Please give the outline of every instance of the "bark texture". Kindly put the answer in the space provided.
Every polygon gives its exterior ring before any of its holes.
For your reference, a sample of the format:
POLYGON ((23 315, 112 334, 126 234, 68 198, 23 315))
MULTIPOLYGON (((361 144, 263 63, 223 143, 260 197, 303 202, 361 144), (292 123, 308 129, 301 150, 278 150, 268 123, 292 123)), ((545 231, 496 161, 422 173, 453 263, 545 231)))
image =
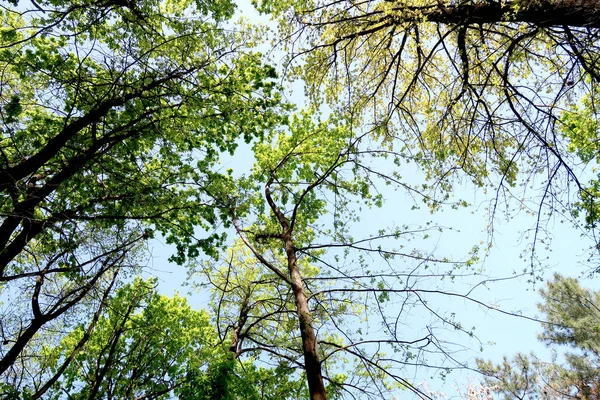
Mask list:
MULTIPOLYGON (((396 7, 397 11, 411 10, 420 12, 427 21, 445 24, 490 24, 502 22, 517 22, 530 23, 540 27, 565 26, 593 28, 600 28, 600 2, 593 0, 526 0, 522 1, 469 3, 445 5, 441 3, 436 5, 417 7, 403 5, 396 7)), ((406 21, 404 17, 398 16, 399 21, 406 21)))

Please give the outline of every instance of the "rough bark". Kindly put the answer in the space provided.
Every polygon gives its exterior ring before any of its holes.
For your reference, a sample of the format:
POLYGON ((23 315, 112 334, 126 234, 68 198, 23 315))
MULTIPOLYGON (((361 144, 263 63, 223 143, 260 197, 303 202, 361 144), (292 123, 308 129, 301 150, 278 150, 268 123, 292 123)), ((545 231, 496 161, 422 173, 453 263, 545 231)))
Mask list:
MULTIPOLYGON (((459 4, 433 4, 429 6, 415 7, 400 5, 396 8, 397 12, 409 10, 420 12, 413 15, 421 14, 427 21, 445 24, 490 24, 502 22, 518 22, 529 23, 543 27, 567 25, 573 27, 600 28, 600 3, 595 0, 523 0, 503 2, 471 2, 459 4)), ((395 18, 401 21, 408 19, 416 19, 416 17, 409 17, 405 18, 401 15, 395 18)))

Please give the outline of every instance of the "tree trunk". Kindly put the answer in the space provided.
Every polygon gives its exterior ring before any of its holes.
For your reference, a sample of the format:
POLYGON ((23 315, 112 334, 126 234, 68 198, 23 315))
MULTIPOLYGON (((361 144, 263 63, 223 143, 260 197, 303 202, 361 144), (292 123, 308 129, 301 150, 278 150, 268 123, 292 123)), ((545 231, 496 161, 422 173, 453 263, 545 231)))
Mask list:
POLYGON ((34 337, 37 332, 44 324, 50 320, 46 315, 33 319, 30 326, 24 330, 12 346, 0 361, 0 376, 17 361, 16 360, 26 346, 29 341, 34 337))
MULTIPOLYGON (((427 21, 445 24, 455 24, 459 25, 477 23, 522 22, 544 27, 553 26, 562 26, 600 28, 600 4, 595 0, 515 0, 506 2, 494 1, 471 2, 460 4, 432 4, 428 6, 408 6, 404 4, 396 6, 397 11, 410 10, 420 12, 427 21)), ((395 17, 399 22, 417 18, 411 17, 406 19, 401 15, 395 17)))
POLYGON ((293 229, 285 215, 279 208, 274 201, 271 195, 270 186, 274 180, 272 177, 265 185, 265 196, 269 206, 277 218, 282 230, 281 238, 283 242, 286 254, 289 279, 285 278, 286 282, 291 285, 295 300, 302 342, 305 367, 310 396, 310 400, 326 400, 327 396, 323 380, 320 360, 317 348, 317 341, 315 332, 312 325, 312 318, 308 304, 308 299, 304 290, 303 280, 297 265, 297 258, 292 236, 293 229))
POLYGON ((322 376, 321 365, 317 348, 317 341, 315 332, 312 325, 312 318, 308 304, 308 299, 304 290, 303 281, 297 266, 297 260, 296 253, 289 233, 284 235, 284 239, 289 272, 292 283, 292 288, 295 299, 303 348, 305 368, 311 400, 327 400, 326 392, 322 376))

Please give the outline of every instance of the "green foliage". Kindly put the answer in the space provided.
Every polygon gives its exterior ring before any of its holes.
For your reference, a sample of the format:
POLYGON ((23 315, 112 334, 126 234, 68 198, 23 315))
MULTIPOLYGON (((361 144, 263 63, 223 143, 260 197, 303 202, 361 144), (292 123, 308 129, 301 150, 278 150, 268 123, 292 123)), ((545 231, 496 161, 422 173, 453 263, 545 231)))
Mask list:
MULTIPOLYGON (((587 96, 582 99, 581 104, 563 113, 560 123, 560 130, 569 139, 568 150, 576 155, 585 163, 599 163, 600 146, 597 139, 600 126, 598 118, 597 107, 598 95, 595 96, 587 96)), ((598 199, 600 198, 600 180, 596 178, 589 181, 580 192, 579 197, 579 201, 575 203, 574 208, 572 212, 575 217, 579 217, 582 213, 584 214, 586 226, 592 229, 596 227, 600 218, 600 207, 598 199)), ((595 166, 591 171, 596 172, 595 166)))
POLYGON ((596 139, 599 127, 598 120, 595 110, 595 104, 598 99, 592 99, 588 96, 583 99, 580 106, 575 106, 570 110, 563 113, 560 122, 560 126, 561 130, 569 140, 569 151, 576 153, 584 162, 588 162, 594 159, 598 156, 598 144, 596 139))
MULTIPOLYGON (((87 326, 81 325, 61 339, 57 346, 46 345, 42 348, 39 367, 46 379, 62 369, 57 381, 44 393, 42 398, 59 399, 66 395, 71 399, 102 398, 137 398, 205 400, 296 399, 303 398, 305 382, 297 377, 293 369, 283 366, 267 368, 257 366, 254 359, 243 360, 234 358, 233 353, 220 344, 208 313, 191 309, 185 298, 179 296, 169 297, 156 293, 156 280, 136 279, 120 288, 108 300, 98 320, 87 326)), ((2 392, 4 396, 10 394, 16 399, 27 399, 36 391, 31 387, 21 387, 21 393, 7 385, 2 392)))
POLYGON ((47 228, 28 237, 35 240, 35 253, 41 255, 58 248, 81 246, 85 239, 78 231, 105 230, 127 225, 127 221, 140 221, 164 234, 177 248, 176 261, 181 262, 218 242, 218 236, 199 242, 190 237, 197 226, 210 230, 215 220, 215 210, 206 204, 207 175, 222 152, 233 152, 241 139, 248 141, 261 135, 280 118, 272 110, 279 102, 273 67, 263 65, 260 54, 243 49, 253 45, 260 32, 247 27, 240 27, 243 31, 223 31, 219 22, 232 16, 234 7, 232 2, 148 1, 129 6, 105 7, 99 4, 89 8, 68 2, 40 2, 52 11, 27 19, 5 8, 1 13, 2 26, 0 64, 4 72, 2 96, 3 122, 1 133, 3 190, 12 192, 0 202, 0 211, 3 215, 32 216, 47 228), (55 226, 64 233, 60 241, 48 226, 55 226), (38 32, 27 26, 42 26, 38 32))
POLYGON ((539 306, 549 324, 544 325, 544 330, 539 339, 548 344, 566 345, 573 348, 596 354, 600 353, 600 338, 598 334, 600 330, 600 292, 595 292, 582 288, 577 280, 573 278, 565 278, 555 274, 554 280, 549 282, 546 289, 540 291, 543 301, 539 306))
MULTIPOLYGON (((108 303, 105 312, 100 318, 83 347, 65 370, 60 379, 48 393, 49 398, 60 398, 66 391, 72 399, 82 399, 90 396, 102 398, 128 398, 146 396, 167 400, 178 387, 194 385, 189 379, 191 372, 203 368, 210 361, 215 338, 206 312, 192 310, 184 298, 177 296, 170 298, 156 294, 155 288, 156 281, 144 281, 138 278, 131 283, 118 290, 108 303)), ((55 362, 50 368, 54 373, 66 357, 84 337, 86 326, 81 326, 63 339, 58 347, 46 351, 55 362)))
MULTIPOLYGON (((53 324, 63 324, 67 333, 79 322, 88 320, 112 277, 140 272, 142 248, 157 233, 176 248, 172 260, 180 264, 204 252, 212 255, 224 239, 224 232, 215 232, 220 220, 220 201, 213 196, 213 189, 229 178, 217 172, 220 154, 232 154, 238 145, 262 137, 265 131, 280 123, 287 106, 283 106, 275 71, 255 49, 263 29, 230 22, 236 8, 231 0, 150 0, 136 1, 43 0, 0 7, 0 64, 3 74, 0 84, 0 279, 6 291, 17 293, 16 301, 2 309, 3 331, 0 353, 0 370, 18 391, 20 370, 27 370, 37 350, 46 337, 56 341, 53 324)), ((159 356, 142 360, 147 364, 161 360, 159 356)), ((144 342, 151 347, 162 343, 144 342)))
MULTIPOLYGON (((496 379, 486 378, 486 385, 492 388, 496 393, 500 394, 502 399, 509 400, 514 399, 537 398, 536 395, 544 391, 540 386, 541 381, 540 374, 544 367, 533 355, 516 354, 512 359, 504 358, 501 364, 495 364, 489 361, 477 360, 477 367, 483 374, 496 379)), ((554 398, 541 396, 541 399, 554 398)))
POLYGON ((295 400, 307 397, 305 380, 297 377, 294 369, 283 366, 278 366, 274 368, 257 367, 255 359, 244 361, 233 359, 230 354, 222 352, 211 359, 211 363, 198 386, 185 388, 179 391, 177 398, 189 400, 211 400, 215 399, 224 400, 295 400))
POLYGON ((427 201, 432 211, 438 211, 464 183, 491 195, 493 219, 501 201, 507 201, 507 210, 522 209, 535 213, 547 207, 548 213, 540 212, 539 224, 555 211, 563 213, 562 204, 576 215, 586 213, 587 228, 595 228, 598 215, 598 183, 584 184, 589 175, 582 164, 597 159, 597 97, 600 74, 596 57, 600 50, 595 33, 583 28, 581 21, 597 12, 592 3, 575 9, 569 3, 550 1, 475 1, 423 0, 399 1, 370 0, 360 1, 291 0, 286 1, 254 0, 260 11, 271 13, 279 23, 279 35, 288 54, 290 79, 303 79, 309 102, 314 107, 327 106, 370 133, 381 147, 403 154, 402 163, 414 162, 425 175, 421 191, 434 198, 427 201), (561 193, 558 203, 545 201, 548 193, 561 193), (530 207, 528 199, 540 203, 530 207))

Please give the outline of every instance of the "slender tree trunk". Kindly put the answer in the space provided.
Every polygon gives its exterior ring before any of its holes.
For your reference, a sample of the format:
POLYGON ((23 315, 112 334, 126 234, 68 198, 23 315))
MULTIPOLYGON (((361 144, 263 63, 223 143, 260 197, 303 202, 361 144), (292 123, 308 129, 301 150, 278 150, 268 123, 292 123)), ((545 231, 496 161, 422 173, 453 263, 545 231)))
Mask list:
POLYGON ((41 317, 33 319, 29 327, 25 329, 15 342, 13 345, 0 361, 0 375, 2 375, 6 370, 12 366, 28 343, 35 335, 40 328, 51 319, 45 315, 41 317))
POLYGON ((273 182, 273 177, 265 184, 265 196, 269 206, 275 215, 282 229, 281 238, 283 242, 287 258, 287 263, 289 275, 289 279, 284 277, 287 283, 291 285, 295 300, 302 342, 305 368, 309 390, 311 400, 326 400, 327 396, 322 376, 321 364, 317 348, 317 343, 316 334, 312 325, 312 316, 308 304, 308 299, 304 290, 303 280, 297 265, 297 258, 292 236, 292 228, 288 220, 284 214, 275 203, 271 195, 270 186, 273 182))
POLYGON ((305 368, 311 400, 326 400, 327 396, 322 376, 321 365, 317 348, 317 341, 315 332, 312 325, 312 318, 310 310, 308 306, 308 299, 304 290, 303 281, 297 265, 297 259, 290 233, 286 232, 284 235, 285 248, 287 256, 288 268, 292 284, 292 288, 295 299, 303 348, 305 368))

